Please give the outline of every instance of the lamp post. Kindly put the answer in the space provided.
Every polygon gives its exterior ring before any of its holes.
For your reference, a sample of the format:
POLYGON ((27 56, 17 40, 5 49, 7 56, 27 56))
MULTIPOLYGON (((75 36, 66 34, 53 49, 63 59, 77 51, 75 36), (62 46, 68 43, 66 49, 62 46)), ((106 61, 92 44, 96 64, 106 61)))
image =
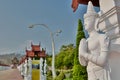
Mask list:
MULTIPOLYGON (((32 28, 38 25, 42 26, 40 27, 45 27, 48 31, 50 34, 51 39, 52 43, 52 75, 54 79, 56 77, 55 64, 55 48, 54 37, 53 36, 54 34, 49 28, 46 24, 32 24, 34 25, 30 25, 29 28, 32 28)), ((55 33, 61 33, 63 31, 59 30, 55 33)))

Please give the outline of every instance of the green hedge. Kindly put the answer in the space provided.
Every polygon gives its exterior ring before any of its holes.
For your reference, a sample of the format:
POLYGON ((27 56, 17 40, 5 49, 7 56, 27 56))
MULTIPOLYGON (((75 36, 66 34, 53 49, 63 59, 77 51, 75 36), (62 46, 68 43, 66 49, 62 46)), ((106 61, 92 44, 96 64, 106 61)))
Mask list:
POLYGON ((65 75, 62 70, 59 75, 54 79, 57 80, 61 80, 65 79, 65 75))

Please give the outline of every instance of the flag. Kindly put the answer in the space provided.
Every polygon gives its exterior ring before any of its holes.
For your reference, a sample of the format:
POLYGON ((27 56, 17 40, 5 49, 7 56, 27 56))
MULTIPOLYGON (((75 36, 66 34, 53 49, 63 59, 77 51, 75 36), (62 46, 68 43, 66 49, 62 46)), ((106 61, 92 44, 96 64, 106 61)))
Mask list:
POLYGON ((72 0, 72 5, 71 6, 73 10, 74 13, 77 9, 79 4, 78 1, 79 0, 72 0))

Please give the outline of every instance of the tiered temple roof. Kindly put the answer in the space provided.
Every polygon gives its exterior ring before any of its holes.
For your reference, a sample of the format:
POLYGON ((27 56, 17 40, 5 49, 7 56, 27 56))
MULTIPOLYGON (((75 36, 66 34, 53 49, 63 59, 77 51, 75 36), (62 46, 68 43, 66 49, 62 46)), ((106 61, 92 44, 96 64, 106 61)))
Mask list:
POLYGON ((30 57, 34 57, 34 52, 30 50, 26 50, 26 56, 30 57))
POLYGON ((34 52, 35 51, 41 51, 40 48, 40 44, 38 45, 34 45, 31 43, 32 50, 30 50, 34 52))
POLYGON ((33 49, 29 50, 26 49, 26 57, 31 57, 32 58, 37 56, 40 57, 46 57, 46 52, 43 48, 41 51, 40 44, 38 45, 33 45, 31 42, 31 48, 33 49))

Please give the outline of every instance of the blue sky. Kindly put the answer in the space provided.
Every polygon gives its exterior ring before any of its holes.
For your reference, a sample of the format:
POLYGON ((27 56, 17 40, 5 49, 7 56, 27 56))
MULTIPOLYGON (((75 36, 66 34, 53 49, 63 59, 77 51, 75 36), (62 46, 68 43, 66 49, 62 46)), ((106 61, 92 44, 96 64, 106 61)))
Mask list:
POLYGON ((51 0, 53 1, 47 0, 1 0, 0 3, 0 54, 9 53, 13 52, 20 53, 25 51, 25 47, 31 48, 30 47, 31 40, 34 44, 39 44, 40 41, 41 43, 41 47, 46 48, 47 53, 51 52, 51 41, 49 32, 43 27, 38 26, 32 29, 29 29, 28 26, 32 24, 40 23, 45 24, 50 28, 52 32, 55 32, 60 29, 62 30, 62 33, 58 36, 54 36, 55 42, 56 51, 59 51, 60 47, 67 44, 74 43, 75 45, 75 42, 77 26, 78 19, 82 19, 83 17, 83 15, 86 11, 86 6, 84 5, 79 5, 79 7, 78 9, 74 14, 71 7, 71 4, 72 0, 51 0))

